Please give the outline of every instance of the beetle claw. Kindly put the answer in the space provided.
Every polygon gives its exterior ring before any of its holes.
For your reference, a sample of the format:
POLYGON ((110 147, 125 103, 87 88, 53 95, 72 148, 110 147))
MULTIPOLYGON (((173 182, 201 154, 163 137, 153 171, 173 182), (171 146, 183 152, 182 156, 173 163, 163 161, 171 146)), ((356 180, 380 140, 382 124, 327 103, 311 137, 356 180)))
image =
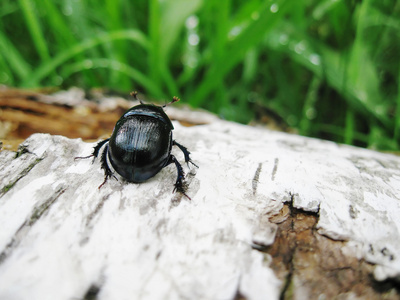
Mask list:
POLYGON ((110 176, 111 178, 111 176, 118 181, 119 181, 117 177, 115 175, 111 174, 112 175, 106 175, 104 180, 102 184, 98 187, 98 189, 102 189, 101 188, 108 180, 110 176))
POLYGON ((188 167, 190 168, 189 162, 190 163, 196 167, 199 168, 199 166, 195 164, 192 160, 189 160, 187 163, 188 167))
POLYGON ((100 186, 99 184, 98 190, 99 189, 100 190, 103 185, 107 182, 107 177, 100 186))
POLYGON ((186 182, 183 182, 180 180, 176 182, 174 186, 173 193, 177 192, 176 191, 183 195, 190 200, 192 199, 186 194, 186 191, 188 187, 186 182))
POLYGON ((82 159, 86 159, 95 156, 93 154, 88 156, 82 157, 74 157, 74 160, 82 159))

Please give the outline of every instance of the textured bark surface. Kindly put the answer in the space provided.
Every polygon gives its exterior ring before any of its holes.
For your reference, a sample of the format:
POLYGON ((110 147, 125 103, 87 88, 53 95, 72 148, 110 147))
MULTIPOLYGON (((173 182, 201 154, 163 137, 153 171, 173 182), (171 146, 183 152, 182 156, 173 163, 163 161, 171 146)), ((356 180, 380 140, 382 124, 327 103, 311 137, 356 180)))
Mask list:
POLYGON ((272 256, 271 267, 284 284, 281 293, 282 299, 315 299, 323 295, 327 299, 333 299, 337 297, 341 299, 398 299, 399 295, 396 289, 397 284, 390 280, 383 282, 377 282, 372 276, 374 265, 347 253, 346 242, 333 240, 317 233, 316 227, 318 220, 318 215, 293 208, 290 204, 286 204, 283 209, 287 217, 279 226, 273 245, 261 250, 272 256))
MULTIPOLYGON (((392 155, 221 121, 211 117, 206 125, 186 127, 175 121, 174 139, 188 147, 199 169, 185 167, 191 200, 172 192, 177 173, 173 165, 165 168, 153 178, 142 184, 127 183, 117 176, 118 180, 111 179, 99 190, 104 177, 99 160, 73 160, 77 156, 89 155, 95 143, 46 134, 35 134, 24 141, 17 152, 5 151, 0 152, 0 244, 0 299, 124 299, 141 298, 172 299, 332 299, 399 299, 400 257, 400 158, 392 155)), ((174 148, 174 155, 183 163, 183 155, 174 148)), ((171 109, 173 113, 179 115, 180 111, 171 109)))

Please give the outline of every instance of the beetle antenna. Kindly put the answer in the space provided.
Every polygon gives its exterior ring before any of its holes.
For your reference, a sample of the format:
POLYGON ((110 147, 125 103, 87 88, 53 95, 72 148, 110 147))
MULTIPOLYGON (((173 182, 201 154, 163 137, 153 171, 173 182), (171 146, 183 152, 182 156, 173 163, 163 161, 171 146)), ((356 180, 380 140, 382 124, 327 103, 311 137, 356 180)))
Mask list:
POLYGON ((138 95, 138 92, 136 91, 134 91, 129 94, 135 98, 135 100, 136 100, 140 102, 141 104, 145 104, 144 103, 141 99, 139 99, 137 95, 138 95))
POLYGON ((178 97, 174 96, 171 102, 168 103, 163 105, 162 107, 164 108, 165 107, 176 102, 180 101, 180 99, 178 97))

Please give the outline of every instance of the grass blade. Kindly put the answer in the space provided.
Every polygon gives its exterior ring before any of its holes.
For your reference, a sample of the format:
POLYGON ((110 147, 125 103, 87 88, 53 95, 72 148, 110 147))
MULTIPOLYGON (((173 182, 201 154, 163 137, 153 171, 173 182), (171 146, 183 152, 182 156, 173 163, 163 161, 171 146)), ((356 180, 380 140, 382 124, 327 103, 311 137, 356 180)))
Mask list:
POLYGON ((224 58, 212 65, 208 71, 203 82, 199 86, 192 96, 190 104, 194 106, 198 106, 202 104, 206 101, 206 97, 214 90, 215 90, 226 74, 242 60, 248 50, 259 44, 261 40, 276 23, 281 20, 284 14, 286 7, 288 7, 290 1, 279 1, 273 4, 278 6, 279 10, 276 12, 271 12, 270 7, 270 3, 265 4, 263 8, 261 9, 259 18, 251 23, 246 29, 231 42, 227 46, 227 50, 224 56, 224 58))
POLYGON ((19 0, 19 3, 27 24, 28 30, 29 30, 34 44, 39 55, 43 61, 47 61, 50 57, 45 38, 38 19, 35 14, 35 10, 32 4, 32 0, 19 0))
POLYGON ((18 79, 23 79, 31 73, 31 69, 28 63, 27 63, 19 52, 4 34, 0 30, 0 52, 12 70, 12 73, 14 73, 20 78, 18 79))
POLYGON ((163 98, 164 94, 152 80, 136 69, 128 65, 115 60, 104 58, 100 58, 96 59, 92 59, 78 62, 67 66, 61 71, 63 78, 67 78, 73 74, 81 72, 84 70, 92 70, 100 68, 104 68, 118 72, 126 75, 133 80, 138 84, 144 87, 148 90, 151 90, 153 95, 159 98, 163 98))
POLYGON ((22 86, 27 87, 35 87, 39 85, 41 81, 58 67, 69 59, 87 50, 95 47, 102 44, 110 42, 114 40, 122 40, 120 39, 130 40, 136 43, 145 48, 148 48, 148 42, 146 38, 143 33, 137 30, 132 29, 130 30, 125 30, 106 33, 100 35, 73 46, 61 52, 56 56, 54 58, 43 64, 25 80, 22 84, 22 86))

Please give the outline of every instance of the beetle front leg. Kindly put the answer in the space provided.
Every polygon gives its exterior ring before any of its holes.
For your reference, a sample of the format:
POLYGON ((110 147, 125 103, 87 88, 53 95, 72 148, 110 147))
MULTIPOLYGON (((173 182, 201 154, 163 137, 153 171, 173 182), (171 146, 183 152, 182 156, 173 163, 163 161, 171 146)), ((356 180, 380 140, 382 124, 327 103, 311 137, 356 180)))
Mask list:
POLYGON ((93 151, 91 155, 83 157, 76 157, 73 159, 86 159, 92 157, 93 157, 93 159, 92 163, 93 163, 96 157, 97 157, 102 146, 109 141, 109 137, 108 139, 98 142, 96 146, 95 146, 93 151))
POLYGON ((195 166, 195 167, 200 168, 191 160, 190 155, 190 153, 186 147, 180 144, 174 140, 173 143, 173 145, 177 146, 183 153, 185 158, 185 161, 187 164, 189 168, 189 162, 195 166))
POLYGON ((175 157, 174 155, 170 155, 170 157, 167 165, 173 163, 174 163, 177 169, 177 174, 178 172, 177 178, 173 192, 177 191, 184 195, 185 196, 190 200, 192 199, 185 193, 187 189, 187 186, 184 181, 185 177, 185 175, 183 169, 181 165, 175 157))

